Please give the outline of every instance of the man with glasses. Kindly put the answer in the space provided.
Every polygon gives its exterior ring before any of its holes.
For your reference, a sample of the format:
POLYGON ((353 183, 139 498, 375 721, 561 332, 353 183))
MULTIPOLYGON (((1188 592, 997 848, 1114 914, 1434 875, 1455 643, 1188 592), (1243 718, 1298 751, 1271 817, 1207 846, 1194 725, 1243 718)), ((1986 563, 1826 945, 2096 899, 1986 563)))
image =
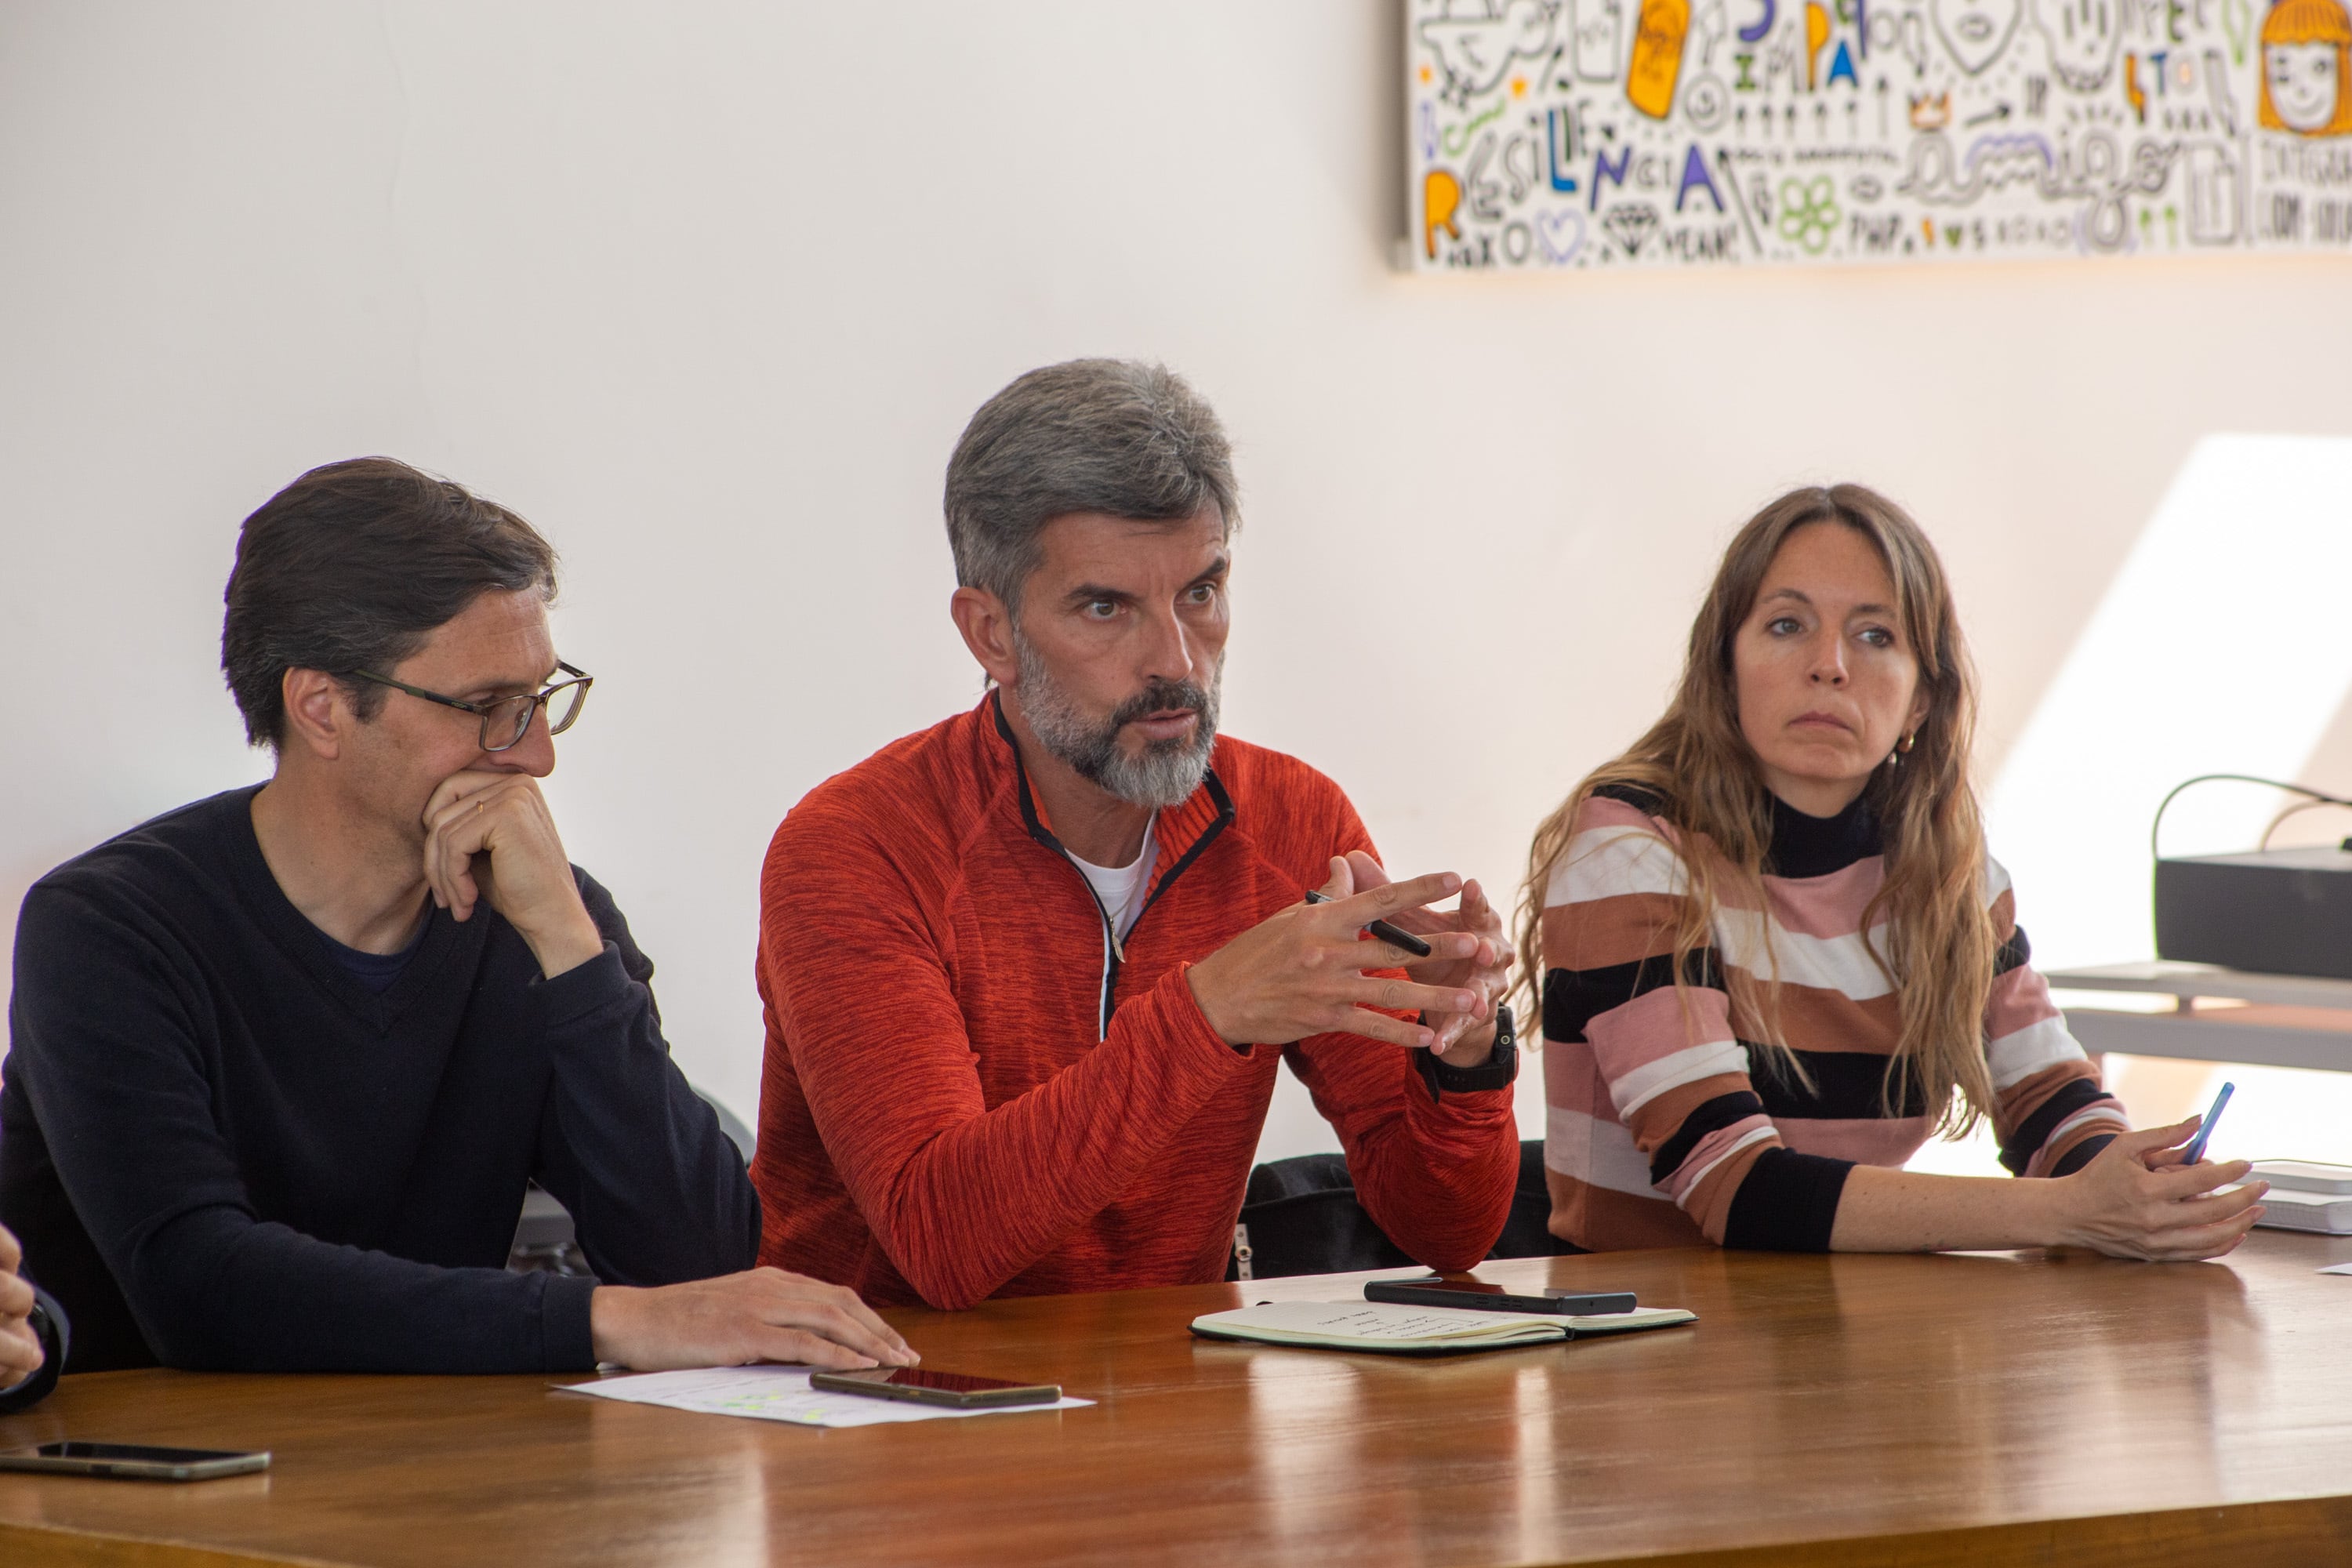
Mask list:
POLYGON ((9 1054, 0 1077, 0 1218, 23 1239, 27 1268, 72 1317, 68 1373, 154 1363, 218 1370, 509 1372, 702 1365, 768 1359, 855 1366, 912 1362, 903 1342, 846 1290, 753 1264, 761 1220, 740 1156, 669 1058, 648 983, 652 971, 609 893, 569 862, 539 784, 590 691, 590 677, 555 657, 547 620, 554 552, 520 517, 401 463, 368 458, 308 472, 246 521, 227 592, 222 664, 252 741, 275 751, 272 778, 169 813, 60 867, 30 889, 18 924, 9 1054), (570 1209, 595 1279, 504 1270, 526 1184, 535 1178, 570 1209))

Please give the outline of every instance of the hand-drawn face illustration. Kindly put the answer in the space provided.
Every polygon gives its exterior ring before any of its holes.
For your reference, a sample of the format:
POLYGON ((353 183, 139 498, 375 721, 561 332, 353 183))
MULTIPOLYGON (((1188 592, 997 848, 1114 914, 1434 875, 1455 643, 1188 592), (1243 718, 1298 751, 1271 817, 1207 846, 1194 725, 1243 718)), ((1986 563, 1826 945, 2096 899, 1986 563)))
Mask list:
POLYGON ((1418 30, 1447 78, 1446 96, 1459 104, 1499 84, 1516 57, 1539 57, 1549 46, 1557 13, 1542 0, 1506 0, 1497 13, 1492 0, 1448 0, 1443 16, 1423 21, 1418 30))
POLYGON ((2294 132, 2305 136, 2328 136, 2352 133, 2352 88, 2347 88, 2347 77, 2352 77, 2352 19, 2340 0, 2278 0, 2261 29, 2260 122, 2266 128, 2294 132))
POLYGON ((1979 74, 2004 51, 2020 21, 2021 0, 1931 0, 1930 13, 1940 39, 1964 71, 1972 76, 1979 74))
POLYGON ((2333 117, 2338 91, 2336 49, 2324 42, 2272 46, 2264 49, 2265 81, 2273 106, 2285 128, 2308 134, 2324 131, 2333 117))
POLYGON ((2115 0, 2033 0, 2034 21, 2047 41, 2052 68, 2063 85, 2074 92, 2090 92, 2105 85, 2114 68, 2120 35, 2120 20, 2115 0))

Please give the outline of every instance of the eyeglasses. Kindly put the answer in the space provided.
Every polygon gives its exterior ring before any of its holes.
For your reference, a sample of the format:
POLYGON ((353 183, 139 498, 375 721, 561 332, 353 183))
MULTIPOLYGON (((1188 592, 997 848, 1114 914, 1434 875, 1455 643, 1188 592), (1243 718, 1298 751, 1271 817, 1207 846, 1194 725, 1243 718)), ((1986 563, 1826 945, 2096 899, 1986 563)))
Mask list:
POLYGON ((363 680, 481 717, 480 747, 487 753, 510 749, 524 740, 540 708, 546 707, 550 736, 566 731, 579 718, 593 678, 559 659, 557 668, 574 679, 555 682, 534 695, 519 695, 481 703, 464 700, 421 689, 363 669, 350 672, 352 679, 363 680))

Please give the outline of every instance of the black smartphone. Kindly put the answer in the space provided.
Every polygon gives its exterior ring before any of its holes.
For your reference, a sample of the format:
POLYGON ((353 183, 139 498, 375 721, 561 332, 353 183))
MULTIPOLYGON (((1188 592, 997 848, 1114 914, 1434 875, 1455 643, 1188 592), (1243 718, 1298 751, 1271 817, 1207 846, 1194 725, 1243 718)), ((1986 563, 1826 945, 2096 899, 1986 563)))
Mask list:
POLYGON ((1513 1293, 1501 1285, 1476 1279, 1453 1279, 1433 1275, 1408 1279, 1370 1281, 1363 1288, 1368 1300, 1422 1306, 1434 1306, 1569 1316, 1600 1315, 1632 1311, 1639 1305, 1633 1292, 1583 1293, 1545 1286, 1531 1293, 1513 1293))
POLYGON ((814 1372, 809 1380, 813 1388, 839 1393, 961 1408, 1052 1404, 1063 1397, 1059 1384, 1023 1383, 919 1368, 876 1368, 857 1372, 814 1372))
POLYGON ((268 1468, 271 1458, 269 1451, 244 1452, 68 1440, 0 1451, 0 1469, 73 1474, 105 1478, 189 1481, 260 1471, 268 1468))

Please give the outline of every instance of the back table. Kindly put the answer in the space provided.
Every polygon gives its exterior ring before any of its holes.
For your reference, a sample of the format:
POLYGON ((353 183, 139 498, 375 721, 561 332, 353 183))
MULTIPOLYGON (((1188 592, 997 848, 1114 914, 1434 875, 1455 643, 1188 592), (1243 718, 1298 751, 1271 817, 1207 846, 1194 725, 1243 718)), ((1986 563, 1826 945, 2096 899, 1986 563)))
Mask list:
POLYGON ((0 1564, 434 1563, 1542 1563, 2200 1564, 2352 1562, 2352 1279, 2314 1272, 2352 1256, 2352 1242, 2260 1231, 2225 1265, 2152 1267, 2065 1254, 1828 1258, 1669 1251, 1487 1263, 1481 1274, 1511 1284, 1624 1289, 1701 1313, 1696 1328, 1429 1362, 1212 1344, 1187 1336, 1192 1316, 1254 1300, 1357 1297, 1363 1275, 998 1302, 960 1314, 890 1313, 935 1367, 1063 1382, 1095 1408, 829 1432, 554 1394, 547 1378, 258 1377, 138 1372, 74 1377, 42 1408, 0 1421, 0 1447, 70 1436, 275 1450, 270 1474, 183 1486, 0 1474, 0 1564))

